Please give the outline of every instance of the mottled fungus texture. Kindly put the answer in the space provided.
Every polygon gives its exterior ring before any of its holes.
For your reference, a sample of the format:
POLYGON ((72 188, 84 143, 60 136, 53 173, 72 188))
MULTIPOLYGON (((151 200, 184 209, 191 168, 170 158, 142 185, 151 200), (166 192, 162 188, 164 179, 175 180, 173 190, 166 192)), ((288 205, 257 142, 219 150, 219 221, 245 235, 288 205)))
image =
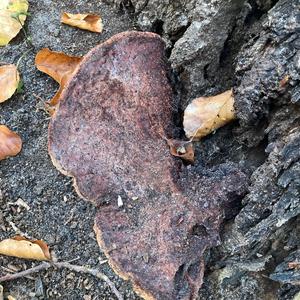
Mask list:
POLYGON ((136 291, 146 299, 194 299, 201 285, 204 271, 203 251, 219 244, 219 226, 226 212, 233 202, 246 192, 246 177, 232 164, 228 163, 211 170, 207 170, 184 167, 180 159, 174 157, 170 154, 166 140, 173 137, 175 127, 173 121, 176 114, 176 106, 169 77, 169 68, 164 55, 164 43, 158 35, 150 33, 126 32, 117 35, 91 50, 83 59, 61 96, 59 107, 50 123, 49 132, 49 151, 55 165, 65 174, 73 177, 77 191, 82 197, 95 203, 99 207, 95 222, 95 228, 98 242, 108 258, 111 266, 121 277, 131 280, 136 291), (122 206, 118 205, 118 197, 122 198, 122 206))

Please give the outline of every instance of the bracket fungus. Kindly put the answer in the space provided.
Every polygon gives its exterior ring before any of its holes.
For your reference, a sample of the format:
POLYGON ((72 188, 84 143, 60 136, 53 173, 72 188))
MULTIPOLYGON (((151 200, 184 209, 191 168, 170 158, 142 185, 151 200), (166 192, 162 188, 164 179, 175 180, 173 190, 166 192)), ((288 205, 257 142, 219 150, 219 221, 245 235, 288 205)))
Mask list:
POLYGON ((233 165, 228 163, 211 170, 197 170, 193 167, 185 168, 180 159, 171 155, 166 140, 173 137, 175 128, 173 122, 176 112, 176 104, 168 74, 170 70, 164 55, 164 43, 158 35, 152 33, 126 32, 115 36, 91 50, 81 61, 61 94, 58 105, 49 127, 49 152, 55 166, 65 174, 73 177, 76 190, 82 197, 95 203, 98 208, 94 226, 98 242, 108 258, 110 265, 121 277, 131 280, 136 291, 146 299, 194 299, 201 285, 204 270, 203 253, 206 249, 219 244, 219 226, 224 216, 224 207, 230 206, 230 202, 245 193, 247 182, 245 175, 233 165), (122 197, 122 206, 118 205, 118 197, 122 197))

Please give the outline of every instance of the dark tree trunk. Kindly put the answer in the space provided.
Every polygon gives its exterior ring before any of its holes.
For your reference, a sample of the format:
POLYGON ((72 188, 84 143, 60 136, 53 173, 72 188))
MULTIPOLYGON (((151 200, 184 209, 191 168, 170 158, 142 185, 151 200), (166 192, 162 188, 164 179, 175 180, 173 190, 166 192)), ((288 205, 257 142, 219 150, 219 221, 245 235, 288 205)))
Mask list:
POLYGON ((299 223, 300 203, 300 96, 299 76, 300 68, 300 0, 262 1, 258 0, 202 1, 198 0, 186 1, 149 0, 121 1, 113 1, 118 7, 129 8, 141 29, 155 31, 164 37, 169 47, 170 62, 178 77, 177 89, 181 97, 182 110, 195 97, 213 94, 234 87, 235 100, 238 122, 220 130, 215 134, 198 143, 198 167, 203 168, 229 161, 239 162, 240 167, 249 174, 251 181, 249 192, 240 205, 235 217, 228 220, 224 225, 222 246, 207 253, 207 266, 203 288, 200 292, 200 299, 292 299, 299 290, 299 263, 300 227, 299 223))

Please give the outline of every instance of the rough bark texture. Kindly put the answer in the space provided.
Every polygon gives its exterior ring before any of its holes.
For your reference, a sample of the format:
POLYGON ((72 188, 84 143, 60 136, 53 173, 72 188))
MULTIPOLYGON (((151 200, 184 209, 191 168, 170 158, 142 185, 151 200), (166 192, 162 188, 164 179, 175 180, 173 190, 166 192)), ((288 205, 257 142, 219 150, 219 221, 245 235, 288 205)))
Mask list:
MULTIPOLYGON (((285 277, 277 274, 277 270, 282 268, 284 257, 288 257, 290 252, 299 248, 299 226, 300 200, 300 174, 299 161, 300 157, 299 80, 299 45, 300 41, 299 30, 300 26, 299 1, 279 1, 266 17, 263 23, 263 30, 257 38, 246 44, 237 59, 235 96, 236 102, 236 108, 242 127, 238 132, 238 139, 250 146, 255 146, 265 138, 266 144, 265 151, 268 155, 264 163, 252 173, 250 191, 243 201, 243 208, 226 234, 221 252, 224 260, 231 260, 248 263, 254 265, 258 257, 271 257, 264 267, 266 276, 273 272, 275 266, 279 264, 274 274, 269 277, 283 284, 281 288, 274 282, 265 280, 256 273, 247 272, 241 268, 237 268, 220 284, 221 290, 225 288, 231 291, 225 299, 236 299, 247 295, 252 298, 259 297, 285 297, 289 300, 298 288, 294 279, 296 274, 300 270, 291 270, 285 273, 285 277), (235 279, 238 274, 242 277, 240 287, 234 291, 233 287, 236 283, 235 279), (268 291, 267 296, 261 291, 268 291)), ((299 258, 299 253, 295 252, 294 256, 299 258)))
POLYGON ((225 215, 245 193, 247 185, 246 176, 231 163, 224 164, 209 170, 184 167, 179 159, 171 156, 165 138, 171 138, 175 129, 173 121, 175 104, 171 86, 168 76, 169 69, 164 56, 164 44, 160 36, 150 33, 127 32, 116 36, 92 50, 84 58, 61 97, 59 107, 50 124, 49 131, 49 151, 55 165, 63 172, 75 178, 77 191, 85 198, 99 205, 95 223, 95 228, 99 244, 106 254, 111 265, 117 273, 126 279, 131 279, 137 292, 146 299, 195 299, 202 282, 204 270, 203 253, 206 249, 219 244, 219 227, 225 215), (118 203, 117 197, 122 197, 123 204, 118 203))
POLYGON ((134 11, 137 23, 142 30, 153 31, 159 33, 167 41, 169 48, 170 59, 172 66, 176 71, 182 84, 181 97, 181 105, 184 109, 190 99, 202 95, 217 92, 231 85, 230 78, 233 69, 223 68, 222 63, 227 54, 228 48, 235 48, 234 42, 232 45, 228 42, 235 33, 235 28, 240 27, 249 9, 245 0, 210 0, 208 1, 198 0, 133 0, 135 1, 106 0, 109 3, 114 2, 117 7, 131 7, 131 11, 134 11))
POLYGON ((147 28, 160 33, 169 43, 170 60, 178 75, 181 83, 182 109, 193 98, 223 91, 233 85, 235 94, 237 112, 239 123, 224 129, 201 143, 201 161, 196 162, 206 166, 215 165, 227 159, 236 160, 252 174, 249 194, 242 200, 242 208, 235 218, 225 226, 222 246, 210 252, 211 256, 205 256, 210 266, 205 278, 203 287, 200 292, 200 299, 292 299, 299 290, 299 268, 289 269, 287 263, 299 260, 299 240, 300 172, 299 153, 300 139, 299 98, 300 42, 299 31, 300 25, 299 0, 263 1, 162 1, 150 0, 148 1, 113 1, 117 6, 121 4, 135 12, 137 23, 143 29, 147 28))

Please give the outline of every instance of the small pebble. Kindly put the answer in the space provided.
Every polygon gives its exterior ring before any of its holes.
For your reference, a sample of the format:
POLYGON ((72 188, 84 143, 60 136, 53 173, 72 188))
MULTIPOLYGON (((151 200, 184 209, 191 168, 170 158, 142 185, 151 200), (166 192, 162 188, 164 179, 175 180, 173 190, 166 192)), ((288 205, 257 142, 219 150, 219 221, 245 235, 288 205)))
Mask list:
POLYGON ((119 194, 117 201, 118 207, 122 207, 123 206, 123 202, 121 197, 119 194))

